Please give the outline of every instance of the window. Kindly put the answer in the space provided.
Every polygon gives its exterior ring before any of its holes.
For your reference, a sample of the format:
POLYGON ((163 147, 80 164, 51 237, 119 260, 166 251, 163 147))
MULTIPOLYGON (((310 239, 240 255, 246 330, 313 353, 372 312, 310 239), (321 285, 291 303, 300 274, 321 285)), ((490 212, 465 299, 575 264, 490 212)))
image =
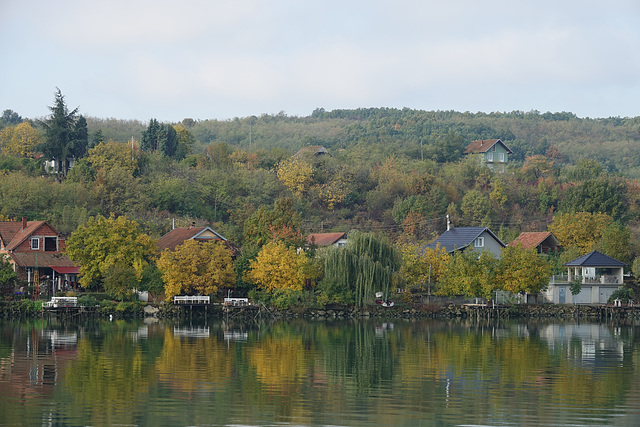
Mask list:
POLYGON ((495 152, 496 150, 496 145, 494 144, 491 149, 491 151, 495 152))
POLYGON ((504 162, 505 160, 505 158, 504 153, 499 153, 499 162, 504 162))
POLYGON ((488 154, 487 152, 487 161, 489 162, 493 162, 493 153, 489 152, 488 154))
POLYGON ((34 250, 39 250, 40 245, 39 244, 39 238, 31 238, 31 249, 34 250))
POLYGON ((44 250, 47 251, 53 251, 53 252, 57 251, 57 237, 44 237, 44 250))
POLYGON ((474 247, 484 247, 484 237, 478 237, 474 242, 474 247))

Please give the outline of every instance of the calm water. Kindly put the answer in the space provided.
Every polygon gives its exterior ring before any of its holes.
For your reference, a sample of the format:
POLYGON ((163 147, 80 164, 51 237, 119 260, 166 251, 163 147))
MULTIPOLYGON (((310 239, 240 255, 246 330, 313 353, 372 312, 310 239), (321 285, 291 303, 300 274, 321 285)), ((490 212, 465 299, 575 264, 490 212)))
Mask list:
POLYGON ((461 425, 612 425, 633 426, 640 425, 640 330, 638 325, 533 322, 525 323, 480 323, 473 321, 394 321, 290 322, 234 324, 217 321, 199 324, 142 323, 121 321, 63 322, 52 320, 0 323, 0 425, 245 425, 418 426, 461 425))

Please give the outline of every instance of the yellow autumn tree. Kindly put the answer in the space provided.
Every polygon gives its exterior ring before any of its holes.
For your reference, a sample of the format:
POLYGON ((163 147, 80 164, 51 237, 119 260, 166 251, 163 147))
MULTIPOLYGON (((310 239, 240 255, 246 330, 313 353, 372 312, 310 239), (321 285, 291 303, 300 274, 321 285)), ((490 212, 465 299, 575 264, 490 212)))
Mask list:
POLYGON ((284 290, 299 291, 303 288, 306 277, 305 272, 310 270, 309 265, 310 261, 304 253, 297 253, 294 247, 287 247, 284 243, 280 242, 270 242, 263 247, 255 259, 251 261, 247 277, 252 282, 256 284, 261 288, 270 292, 276 290, 284 290))
POLYGON ((577 248, 581 254, 587 253, 595 248, 597 244, 603 237, 603 233, 614 221, 612 217, 606 214, 600 213, 577 212, 571 213, 558 214, 554 219, 554 222, 547 227, 565 248, 577 248))
POLYGON ((276 166, 276 170, 278 178, 296 197, 300 197, 309 190, 313 180, 313 166, 301 157, 292 157, 278 163, 276 166))
POLYGON ((549 263, 538 254, 535 248, 523 248, 521 244, 506 246, 502 251, 496 276, 496 282, 500 289, 516 294, 521 292, 532 293, 538 293, 548 285, 551 271, 549 263))
POLYGON ((157 248, 155 240, 143 233, 137 222, 130 220, 124 215, 116 218, 113 214, 107 218, 100 216, 90 218, 85 225, 77 228, 66 241, 66 255, 80 267, 80 277, 79 281, 84 288, 91 288, 97 286, 104 278, 106 274, 111 272, 115 267, 122 268, 132 268, 138 281, 141 277, 144 269, 157 255, 157 248))
POLYGON ((88 160, 96 170, 105 169, 111 169, 118 167, 132 173, 136 171, 137 167, 138 144, 134 142, 133 148, 130 143, 126 144, 110 140, 111 141, 101 143, 89 150, 88 155, 88 160))
POLYGON ((23 122, 13 127, 7 127, 0 132, 0 141, 2 145, 4 153, 14 156, 31 157, 35 157, 37 145, 41 142, 41 137, 38 131, 27 122, 23 122))
POLYGON ((445 266, 449 262, 450 256, 445 249, 439 245, 435 248, 424 248, 415 244, 407 244, 402 247, 402 262, 401 271, 406 281, 409 286, 418 286, 422 287, 426 286, 430 283, 437 283, 440 279, 445 266))
POLYGON ((166 250, 162 253, 157 263, 158 268, 162 273, 165 284, 165 292, 166 300, 170 301, 173 297, 182 293, 208 295, 214 294, 219 288, 232 285, 234 281, 233 263, 230 251, 224 243, 216 241, 200 242, 191 239, 180 245, 173 252, 166 250))

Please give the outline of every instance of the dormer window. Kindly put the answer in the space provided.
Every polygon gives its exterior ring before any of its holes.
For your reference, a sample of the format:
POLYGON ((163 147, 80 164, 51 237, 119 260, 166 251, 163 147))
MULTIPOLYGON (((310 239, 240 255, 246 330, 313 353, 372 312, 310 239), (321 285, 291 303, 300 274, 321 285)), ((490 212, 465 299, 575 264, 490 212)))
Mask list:
POLYGON ((39 238, 31 238, 31 249, 34 250, 39 250, 40 248, 40 242, 39 238))
POLYGON ((474 242, 474 247, 478 248, 483 247, 484 247, 484 237, 478 237, 474 242))

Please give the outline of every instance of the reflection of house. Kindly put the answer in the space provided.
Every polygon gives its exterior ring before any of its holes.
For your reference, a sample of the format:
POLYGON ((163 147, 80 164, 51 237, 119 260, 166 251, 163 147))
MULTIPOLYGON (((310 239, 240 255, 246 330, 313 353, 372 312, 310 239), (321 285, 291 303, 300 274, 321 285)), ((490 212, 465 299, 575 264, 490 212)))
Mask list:
POLYGON ((70 286, 77 281, 78 269, 64 254, 65 244, 61 235, 45 221, 28 221, 24 217, 21 222, 9 221, 0 222, 0 254, 6 254, 10 259, 20 279, 36 285, 53 285, 54 290, 64 290, 65 284, 70 286), (46 279, 46 283, 41 282, 46 279))
POLYGON ((499 139, 491 139, 489 140, 477 140, 470 143, 465 149, 464 154, 477 155, 483 163, 487 165, 489 168, 504 172, 506 164, 508 160, 508 155, 514 153, 499 139))
POLYGON ((553 276, 547 289, 544 293, 546 301, 562 304, 566 303, 585 304, 605 304, 613 292, 623 286, 623 269, 626 264, 597 251, 593 251, 589 253, 564 264, 567 268, 567 275, 553 276), (579 281, 582 290, 576 295, 571 295, 570 284, 575 280, 579 281))
POLYGON ((486 227, 451 227, 442 234, 432 243, 423 248, 435 249, 439 245, 449 253, 452 253, 458 250, 463 251, 468 249, 480 251, 489 251, 499 259, 501 256, 501 250, 506 246, 491 230, 486 227))
POLYGON ((189 228, 175 228, 160 238, 157 243, 158 246, 161 251, 167 249, 174 251, 176 247, 188 240, 194 240, 202 242, 206 242, 214 240, 228 243, 227 239, 225 238, 210 227, 196 227, 193 223, 189 228))
POLYGON ((347 234, 338 232, 336 233, 321 233, 309 234, 307 237, 307 243, 310 245, 315 245, 319 247, 329 246, 334 245, 332 246, 345 247, 347 239, 347 234))
POLYGON ((511 246, 521 244, 523 248, 527 249, 535 247, 539 254, 546 254, 555 252, 560 249, 560 245, 558 241, 551 232, 523 232, 514 240, 508 245, 511 246))

